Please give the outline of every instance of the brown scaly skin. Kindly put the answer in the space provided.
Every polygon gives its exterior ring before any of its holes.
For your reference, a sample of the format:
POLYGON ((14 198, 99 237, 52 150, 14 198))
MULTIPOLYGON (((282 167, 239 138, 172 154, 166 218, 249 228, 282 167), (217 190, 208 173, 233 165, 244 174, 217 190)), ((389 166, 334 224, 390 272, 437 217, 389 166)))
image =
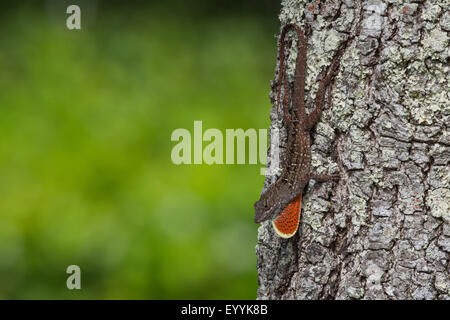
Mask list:
POLYGON ((332 179, 338 179, 340 175, 321 175, 311 172, 310 131, 320 118, 324 102, 325 92, 333 77, 337 72, 339 66, 340 54, 335 56, 325 76, 320 82, 315 101, 315 109, 306 115, 304 97, 307 41, 303 32, 297 25, 288 24, 283 27, 280 37, 280 53, 279 86, 277 103, 280 103, 281 87, 284 80, 284 88, 283 111, 288 133, 285 159, 282 164, 282 174, 277 181, 270 185, 255 204, 255 222, 259 223, 275 217, 292 201, 302 192, 311 178, 317 181, 328 181, 332 179), (285 39, 287 31, 294 28, 298 37, 298 51, 292 96, 293 108, 291 119, 288 118, 287 106, 288 102, 288 84, 284 77, 284 66, 285 56, 284 49, 286 45, 285 39))

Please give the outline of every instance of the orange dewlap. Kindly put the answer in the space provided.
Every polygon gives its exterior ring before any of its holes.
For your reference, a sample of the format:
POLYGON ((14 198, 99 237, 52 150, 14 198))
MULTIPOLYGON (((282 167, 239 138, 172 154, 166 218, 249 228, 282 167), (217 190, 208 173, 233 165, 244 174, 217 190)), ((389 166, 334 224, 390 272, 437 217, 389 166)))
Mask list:
POLYGON ((297 232, 300 218, 301 201, 302 199, 302 194, 301 194, 291 202, 286 207, 272 222, 274 229, 279 236, 283 238, 290 238, 297 232))

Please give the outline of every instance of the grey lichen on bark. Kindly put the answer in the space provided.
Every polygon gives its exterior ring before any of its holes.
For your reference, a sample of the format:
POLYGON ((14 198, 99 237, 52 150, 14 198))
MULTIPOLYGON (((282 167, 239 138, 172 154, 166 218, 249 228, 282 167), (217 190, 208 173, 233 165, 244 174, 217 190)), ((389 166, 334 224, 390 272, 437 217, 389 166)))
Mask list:
MULTIPOLYGON (((450 299, 450 167, 450 138, 449 127, 450 113, 449 64, 450 0, 366 0, 362 1, 352 0, 284 0, 279 18, 282 24, 293 23, 311 31, 308 43, 306 93, 306 104, 311 107, 321 71, 330 64, 331 59, 341 45, 346 45, 339 71, 333 82, 330 96, 320 121, 312 133, 312 167, 319 172, 341 172, 340 182, 310 183, 305 193, 299 232, 291 239, 281 239, 274 233, 270 222, 263 223, 259 229, 256 250, 258 261, 258 299, 450 299)), ((273 107, 271 113, 271 131, 280 130, 282 151, 285 133, 281 118, 273 107)), ((287 63, 288 74, 293 74, 296 50, 293 44, 287 63)), ((271 96, 274 103, 277 84, 273 82, 271 96)), ((277 178, 267 177, 265 187, 277 178)), ((268 165, 272 162, 269 151, 268 165)))

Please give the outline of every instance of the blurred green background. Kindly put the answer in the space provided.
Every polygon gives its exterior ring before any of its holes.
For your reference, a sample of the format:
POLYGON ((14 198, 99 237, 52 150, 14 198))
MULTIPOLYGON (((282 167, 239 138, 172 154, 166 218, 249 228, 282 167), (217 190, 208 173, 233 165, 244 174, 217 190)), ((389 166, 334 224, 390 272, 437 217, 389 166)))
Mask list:
POLYGON ((172 1, 168 2, 120 1, 40 1, 3 4, 0 19, 0 299, 109 299, 256 299, 257 280, 255 248, 257 227, 253 222, 253 205, 262 189, 263 177, 258 173, 262 165, 175 165, 170 161, 171 149, 176 143, 169 140, 175 128, 193 129, 193 120, 203 120, 203 129, 252 128, 268 128, 270 103, 268 95, 275 65, 278 1, 172 1), (80 4, 82 31, 69 31, 65 26, 67 4, 80 4), (72 264, 82 267, 81 290, 66 289, 66 267, 72 264))

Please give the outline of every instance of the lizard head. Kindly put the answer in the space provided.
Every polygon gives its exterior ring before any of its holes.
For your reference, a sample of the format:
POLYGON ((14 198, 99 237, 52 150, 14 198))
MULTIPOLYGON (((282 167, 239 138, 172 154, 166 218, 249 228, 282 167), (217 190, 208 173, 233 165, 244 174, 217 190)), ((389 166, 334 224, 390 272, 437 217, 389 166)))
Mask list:
POLYGON ((260 200, 254 204, 255 212, 255 217, 254 219, 255 223, 262 223, 262 222, 271 218, 276 208, 277 207, 273 205, 269 206, 268 201, 260 200))

